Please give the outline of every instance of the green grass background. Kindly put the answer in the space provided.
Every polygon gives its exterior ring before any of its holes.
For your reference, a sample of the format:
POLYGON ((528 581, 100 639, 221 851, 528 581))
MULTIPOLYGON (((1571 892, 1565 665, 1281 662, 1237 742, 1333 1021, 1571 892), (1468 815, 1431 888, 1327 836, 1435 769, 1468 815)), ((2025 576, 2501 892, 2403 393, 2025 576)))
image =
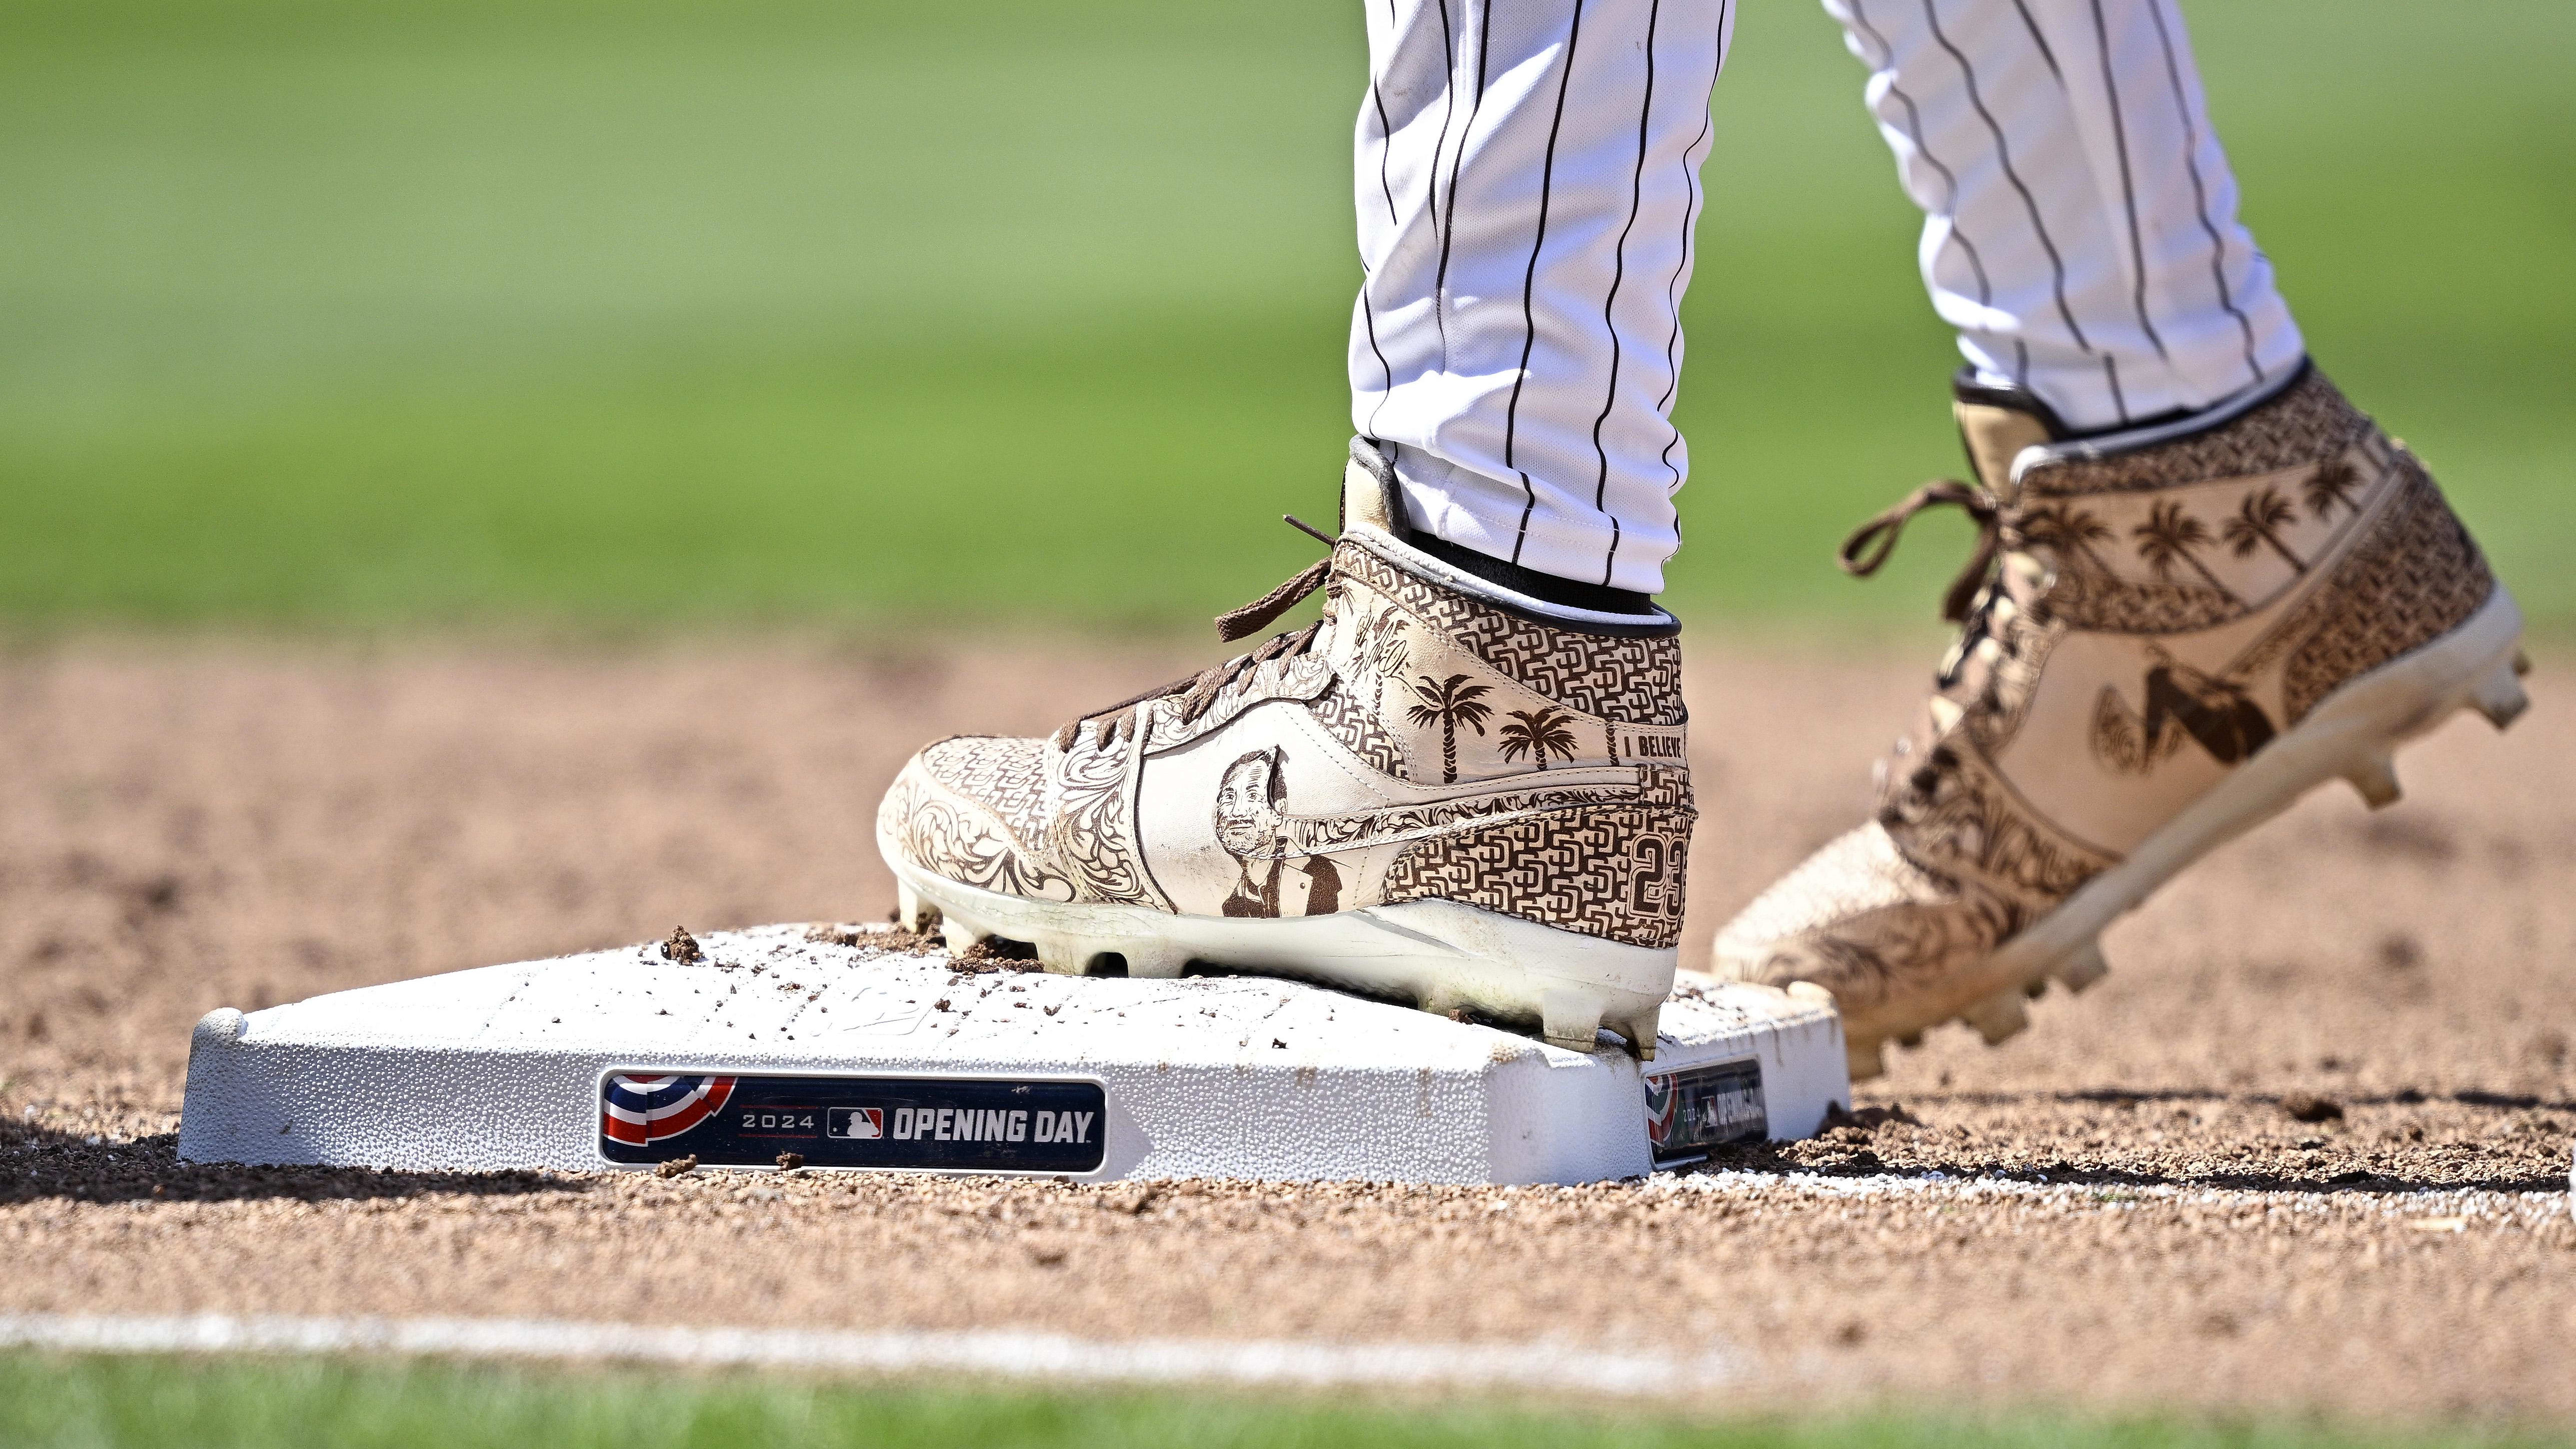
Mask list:
POLYGON ((536 1371, 430 1362, 66 1358, 0 1354, 0 1443, 24 1446, 240 1449, 793 1449, 820 1446, 1029 1449, 1158 1449, 1168 1446, 1226 1446, 1230 1449, 1520 1449, 2214 1449, 2464 1449, 2565 1443, 2536 1432, 2343 1425, 2294 1418, 2185 1420, 2056 1414, 1836 1414, 1805 1419, 1690 1420, 1665 1410, 1206 1393, 1048 1390, 988 1384, 836 1384, 789 1376, 707 1375, 634 1370, 536 1371))
MULTIPOLYGON (((1312 552, 1275 514, 1329 514, 1347 422, 1340 356, 1355 277, 1347 146, 1363 80, 1353 0, 994 0, 973 6, 664 0, 64 0, 0 8, 0 622, 391 626, 497 620, 1031 622, 1078 628, 1182 627, 1263 590, 1312 552)), ((2434 462, 2532 610, 2556 626, 2576 623, 2576 515, 2564 494, 2576 439, 2576 19, 2567 0, 2199 0, 2188 10, 2255 225, 2324 364, 2434 462)), ((1955 358, 1913 277, 1914 218, 1858 99, 1862 73, 1812 0, 1747 0, 1719 111, 1681 411, 1697 460, 1673 596, 1688 613, 1796 620, 1927 620, 1965 532, 1936 523, 1873 585, 1841 579, 1829 551, 1849 525, 1955 460, 1941 385, 1955 358)))

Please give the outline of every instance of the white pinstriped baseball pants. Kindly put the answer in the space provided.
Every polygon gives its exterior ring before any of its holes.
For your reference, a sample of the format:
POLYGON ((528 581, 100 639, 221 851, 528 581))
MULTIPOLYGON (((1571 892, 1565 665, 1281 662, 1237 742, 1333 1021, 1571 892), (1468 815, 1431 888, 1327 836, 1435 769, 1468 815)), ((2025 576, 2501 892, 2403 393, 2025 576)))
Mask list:
MULTIPOLYGON (((1356 200, 1364 274, 1349 350, 1355 427, 1397 445, 1397 469, 1414 522, 1451 542, 1569 579, 1653 593, 1678 542, 1672 496, 1688 475, 1687 447, 1668 421, 1684 350, 1677 309, 1689 279, 1712 91, 1732 27, 1734 0, 1366 0, 1372 79, 1357 124, 1356 200)), ((1906 190, 1928 215, 1919 257, 1937 312, 1959 330, 1961 351, 1988 381, 2026 385, 2079 429, 2210 405, 2296 365, 2304 345, 2236 209, 2236 184, 2206 117, 2198 77, 2174 0, 1824 0, 1870 73, 1865 96, 1894 150, 1906 190)))

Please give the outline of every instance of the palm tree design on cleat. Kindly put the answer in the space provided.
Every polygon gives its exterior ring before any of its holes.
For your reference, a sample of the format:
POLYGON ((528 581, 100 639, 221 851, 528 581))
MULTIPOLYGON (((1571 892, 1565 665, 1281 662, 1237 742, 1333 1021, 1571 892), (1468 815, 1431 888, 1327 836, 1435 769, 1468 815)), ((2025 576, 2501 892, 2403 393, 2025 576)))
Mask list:
POLYGON ((2348 461, 2338 458, 2319 464, 2301 486, 2302 496, 2312 517, 2323 520, 2339 505, 2349 511, 2358 511, 2351 495, 2361 484, 2359 472, 2348 461))
POLYGON ((2245 494, 2236 513, 2223 527, 2223 536, 2238 558, 2249 557, 2262 547, 2268 546, 2299 573, 2304 574, 2309 566, 2283 543, 2278 532, 2296 521, 2296 510, 2273 486, 2266 485, 2245 494))
POLYGON ((2069 505, 2049 505, 2032 510, 2023 523, 2025 536, 2033 543, 2057 552, 2062 563, 2072 563, 2105 580, 2117 577, 2093 546, 2113 540, 2114 533, 2094 512, 2069 505))
POLYGON ((2196 551, 2215 542, 2206 525, 2185 510, 2179 502, 2169 500, 2152 504, 2148 519, 2131 531, 2138 540, 2137 553, 2159 580, 2169 580, 2176 562, 2188 565, 2214 590, 2231 602, 2243 603, 2200 559, 2196 551))
POLYGON ((1561 759, 1572 759, 1575 745, 1571 716, 1549 705, 1535 712, 1509 711, 1513 723, 1503 725, 1498 732, 1502 744, 1501 755, 1507 762, 1528 754, 1538 769, 1546 768, 1551 752, 1561 759))
POLYGON ((1462 723, 1483 736, 1485 721, 1491 717, 1492 706, 1479 701, 1490 692, 1490 686, 1470 683, 1467 674, 1454 674, 1437 681, 1427 674, 1419 677, 1409 687, 1419 702, 1407 709, 1406 719, 1418 727, 1440 726, 1442 733, 1443 783, 1455 783, 1457 776, 1456 731, 1462 723))

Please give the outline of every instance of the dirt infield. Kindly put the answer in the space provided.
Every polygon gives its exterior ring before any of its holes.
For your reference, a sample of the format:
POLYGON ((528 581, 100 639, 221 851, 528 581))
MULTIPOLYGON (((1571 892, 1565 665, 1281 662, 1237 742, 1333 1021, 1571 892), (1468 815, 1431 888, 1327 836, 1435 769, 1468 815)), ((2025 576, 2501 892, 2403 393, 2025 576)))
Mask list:
MULTIPOLYGON (((1192 1185, 1103 1187, 822 1177, 503 1177, 181 1168, 171 1148, 189 1025, 206 1009, 704 928, 885 913, 892 890, 869 841, 876 793, 915 744, 958 729, 1033 731, 1179 671, 1189 656, 985 652, 952 659, 841 648, 705 642, 582 654, 534 649, 84 642, 0 660, 0 1263, 0 1311, 498 1314, 655 1322, 1045 1328, 1089 1336, 1564 1341, 1731 1354, 1762 1400, 1875 1393, 2576 1417, 2576 1231, 2565 1200, 2576 1078, 2576 722, 2552 696, 2572 661, 2543 657, 2534 713, 2503 739, 2466 718, 2400 760, 2411 798, 2375 816, 2338 788, 2221 854, 2110 934, 2111 977, 2087 996, 2038 1002, 2035 1030, 1994 1052, 1949 1029, 1861 1093, 1861 1119, 1812 1144, 1742 1154, 1715 1173, 1562 1191, 1192 1185)), ((1800 853, 1860 817, 1869 760, 1911 706, 1923 665, 1698 649, 1691 684, 1702 811, 1687 951, 1800 853)))

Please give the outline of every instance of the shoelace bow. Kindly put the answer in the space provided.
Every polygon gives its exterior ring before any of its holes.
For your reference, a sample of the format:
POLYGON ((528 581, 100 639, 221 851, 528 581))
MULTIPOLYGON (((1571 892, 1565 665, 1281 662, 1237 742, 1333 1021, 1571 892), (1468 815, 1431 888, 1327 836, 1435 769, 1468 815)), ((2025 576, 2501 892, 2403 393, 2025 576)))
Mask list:
MULTIPOLYGON (((1266 661, 1295 658, 1310 651, 1333 616, 1328 601, 1325 616, 1302 629, 1275 636, 1249 652, 1172 683, 1155 688, 1067 723, 1051 738, 1055 749, 1070 749, 1085 724, 1095 724, 1102 747, 1115 744, 1138 728, 1142 708, 1158 700, 1179 695, 1179 720, 1186 725, 1204 714, 1224 689, 1266 661)), ((1257 633, 1323 586, 1330 572, 1329 553, 1257 600, 1215 617, 1219 640, 1231 642, 1257 633)), ((1331 547, 1339 541, 1288 514, 1282 520, 1331 547)))
POLYGON ((1944 596, 1943 619, 1955 623, 1966 623, 1979 591, 1984 588, 2002 554, 2022 547, 2027 540, 2018 524, 2008 518, 2001 502, 1981 487, 1958 479, 1938 479, 1923 484, 1896 505, 1880 513, 1849 535, 1839 550, 1840 567, 1855 577, 1868 577, 1878 571, 1892 553, 1906 523, 1926 508, 1948 505, 1962 508, 1979 527, 1975 550, 1944 596))

